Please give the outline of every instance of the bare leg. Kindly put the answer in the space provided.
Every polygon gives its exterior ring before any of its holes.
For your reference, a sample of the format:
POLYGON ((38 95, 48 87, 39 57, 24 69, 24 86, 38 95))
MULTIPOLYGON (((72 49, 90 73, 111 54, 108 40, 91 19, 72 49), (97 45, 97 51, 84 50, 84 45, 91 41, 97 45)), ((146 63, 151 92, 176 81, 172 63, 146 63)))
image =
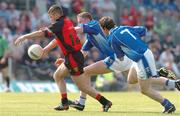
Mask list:
POLYGON ((156 78, 151 78, 151 83, 159 85, 165 85, 165 84, 168 79, 164 77, 160 77, 156 78))
POLYGON ((90 76, 101 74, 103 74, 107 73, 112 72, 111 70, 107 68, 107 67, 102 60, 100 61, 99 61, 84 68, 85 73, 83 74, 90 76))
POLYGON ((64 80, 64 77, 68 75, 69 74, 68 70, 65 66, 63 62, 57 69, 54 74, 53 77, 56 82, 59 89, 61 93, 61 94, 66 93, 66 84, 64 80))
POLYGON ((86 83, 89 83, 89 79, 87 79, 84 75, 83 73, 82 75, 78 76, 72 76, 73 81, 75 82, 78 87, 82 92, 86 93, 100 102, 103 106, 103 111, 106 112, 107 112, 110 107, 111 107, 112 103, 103 96, 98 92, 91 86, 88 84, 86 83))
POLYGON ((160 103, 162 103, 164 99, 158 92, 153 89, 152 90, 150 83, 151 85, 150 79, 143 80, 139 79, 138 79, 141 91, 141 93, 147 96, 156 101, 160 103))
POLYGON ((98 93, 94 88, 90 86, 91 85, 86 83, 89 83, 89 79, 87 78, 82 74, 81 76, 72 76, 72 78, 73 80, 80 90, 90 95, 91 97, 96 98, 96 96, 98 93))
MULTIPOLYGON (((176 88, 175 87, 175 83, 176 81, 175 80, 171 80, 164 77, 156 77, 158 78, 154 77, 152 78, 150 78, 152 84, 164 86, 170 89, 176 88)), ((135 68, 131 67, 131 70, 130 68, 129 73, 127 77, 129 78, 127 79, 129 84, 136 84, 138 81, 137 74, 135 68)))
MULTIPOLYGON (((94 75, 102 74, 112 72, 111 70, 107 69, 107 68, 103 61, 99 61, 95 63, 88 66, 84 68, 84 74, 86 77, 87 79, 88 77, 87 82, 90 86, 90 77, 94 75)), ((86 98, 86 93, 82 92, 80 94, 81 97, 86 98)))
POLYGON ((127 77, 127 82, 130 84, 136 84, 138 81, 137 75, 136 71, 134 67, 131 67, 129 71, 129 73, 127 77))

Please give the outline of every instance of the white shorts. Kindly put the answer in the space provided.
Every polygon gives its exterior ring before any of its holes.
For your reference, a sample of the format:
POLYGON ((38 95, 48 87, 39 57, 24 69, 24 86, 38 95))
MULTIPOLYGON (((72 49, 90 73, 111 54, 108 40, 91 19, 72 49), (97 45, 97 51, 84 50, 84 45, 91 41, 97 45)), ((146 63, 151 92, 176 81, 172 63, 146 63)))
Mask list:
POLYGON ((148 79, 150 77, 157 76, 157 71, 156 69, 154 57, 152 52, 150 52, 152 51, 148 49, 144 54, 144 56, 137 62, 133 62, 133 66, 137 72, 138 78, 143 79, 148 79))
POLYGON ((123 61, 120 61, 115 54, 112 58, 112 55, 110 58, 110 56, 104 59, 104 62, 109 69, 115 72, 121 72, 126 71, 130 69, 133 63, 133 61, 126 56, 125 55, 123 61))

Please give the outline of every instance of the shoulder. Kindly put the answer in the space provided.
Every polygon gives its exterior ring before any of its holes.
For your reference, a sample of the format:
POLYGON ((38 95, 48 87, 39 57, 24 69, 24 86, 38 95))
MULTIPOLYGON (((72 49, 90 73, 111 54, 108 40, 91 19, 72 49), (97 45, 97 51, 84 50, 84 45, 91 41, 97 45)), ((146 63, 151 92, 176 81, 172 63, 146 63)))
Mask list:
POLYGON ((95 20, 93 20, 88 23, 86 24, 91 27, 92 27, 99 24, 99 22, 95 20))

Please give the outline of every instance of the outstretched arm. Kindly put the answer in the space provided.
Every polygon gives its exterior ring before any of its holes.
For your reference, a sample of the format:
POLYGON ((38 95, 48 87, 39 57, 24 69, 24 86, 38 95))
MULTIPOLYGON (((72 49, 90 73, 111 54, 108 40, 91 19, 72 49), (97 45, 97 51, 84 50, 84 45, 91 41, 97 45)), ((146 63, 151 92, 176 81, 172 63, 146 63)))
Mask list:
POLYGON ((45 37, 44 31, 40 30, 27 34, 21 36, 15 40, 14 44, 17 45, 21 44, 24 40, 29 39, 39 39, 43 37, 45 37))
POLYGON ((83 33, 83 27, 76 26, 75 29, 77 33, 83 33))
POLYGON ((88 25, 88 24, 84 24, 80 26, 76 26, 75 29, 77 33, 83 33, 94 34, 98 34, 98 31, 93 27, 88 25))

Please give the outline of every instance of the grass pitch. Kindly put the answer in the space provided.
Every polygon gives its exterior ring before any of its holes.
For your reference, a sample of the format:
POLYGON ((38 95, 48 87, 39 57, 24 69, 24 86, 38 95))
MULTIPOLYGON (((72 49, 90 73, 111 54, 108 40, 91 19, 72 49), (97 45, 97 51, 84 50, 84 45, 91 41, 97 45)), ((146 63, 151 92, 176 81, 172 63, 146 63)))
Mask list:
MULTIPOLYGON (((101 112, 101 105, 93 99, 89 97, 88 98, 86 103, 86 107, 84 111, 75 111, 77 110, 71 108, 67 111, 57 111, 53 110, 53 107, 57 105, 60 101, 59 97, 60 98, 58 93, 0 93, 0 116, 162 116, 160 115, 165 116, 160 112, 164 109, 163 108, 159 103, 157 103, 141 94, 137 92, 119 92, 115 93, 102 93, 113 102, 113 105, 109 112, 101 112)), ((172 101, 175 105, 177 109, 175 113, 171 114, 171 116, 180 116, 180 92, 162 92, 161 94, 172 101)), ((78 98, 78 94, 74 94, 70 93, 68 95, 71 100, 78 98)))

